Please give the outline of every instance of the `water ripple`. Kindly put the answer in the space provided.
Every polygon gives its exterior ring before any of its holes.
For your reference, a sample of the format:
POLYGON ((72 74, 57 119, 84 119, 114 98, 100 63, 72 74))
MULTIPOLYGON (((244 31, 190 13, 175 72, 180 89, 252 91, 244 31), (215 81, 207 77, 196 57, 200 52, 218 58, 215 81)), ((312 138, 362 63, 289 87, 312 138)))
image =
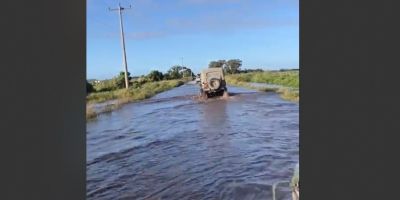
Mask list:
MULTIPOLYGON (((186 85, 163 93, 143 102, 129 104, 109 115, 104 115, 96 121, 87 124, 87 199, 236 199, 271 199, 271 185, 278 181, 288 181, 292 174, 294 165, 298 162, 298 104, 283 101, 278 95, 247 90, 241 88, 229 87, 229 91, 234 95, 227 99, 211 99, 207 101, 198 101, 195 97, 199 89, 192 85, 186 85)), ((291 199, 287 184, 279 188, 278 199, 291 199)))

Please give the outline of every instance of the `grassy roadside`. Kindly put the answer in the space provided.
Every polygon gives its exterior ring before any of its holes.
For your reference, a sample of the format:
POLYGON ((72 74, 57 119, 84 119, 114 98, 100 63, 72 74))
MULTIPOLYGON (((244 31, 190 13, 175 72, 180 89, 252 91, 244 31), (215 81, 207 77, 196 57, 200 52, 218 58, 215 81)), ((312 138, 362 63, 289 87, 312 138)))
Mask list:
POLYGON ((288 72, 256 72, 240 74, 227 75, 226 78, 227 83, 231 85, 254 89, 267 92, 268 91, 272 91, 278 93, 284 99, 295 102, 299 102, 299 72, 295 71, 290 71, 288 72), (269 87, 256 87, 251 85, 250 82, 259 83, 265 83, 277 85, 282 86, 277 88, 269 87))
POLYGON ((179 86, 185 83, 181 80, 164 80, 166 81, 150 82, 146 83, 137 88, 121 89, 110 91, 101 92, 93 93, 89 94, 86 98, 87 103, 86 110, 86 119, 90 120, 96 118, 99 114, 109 112, 116 109, 120 108, 124 104, 128 103, 149 98, 159 93, 179 86), (115 100, 115 103, 106 107, 100 111, 95 111, 93 107, 94 104, 108 101, 111 100, 115 100))

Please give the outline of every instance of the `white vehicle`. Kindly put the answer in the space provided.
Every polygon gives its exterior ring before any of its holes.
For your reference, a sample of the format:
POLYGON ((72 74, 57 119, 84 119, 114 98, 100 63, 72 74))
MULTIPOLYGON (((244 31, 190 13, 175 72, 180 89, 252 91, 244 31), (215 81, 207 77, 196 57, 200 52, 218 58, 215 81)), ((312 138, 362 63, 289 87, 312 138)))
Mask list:
POLYGON ((200 75, 200 92, 202 96, 206 98, 214 96, 220 96, 227 95, 227 91, 226 84, 224 76, 224 73, 222 68, 209 68, 203 70, 200 75))

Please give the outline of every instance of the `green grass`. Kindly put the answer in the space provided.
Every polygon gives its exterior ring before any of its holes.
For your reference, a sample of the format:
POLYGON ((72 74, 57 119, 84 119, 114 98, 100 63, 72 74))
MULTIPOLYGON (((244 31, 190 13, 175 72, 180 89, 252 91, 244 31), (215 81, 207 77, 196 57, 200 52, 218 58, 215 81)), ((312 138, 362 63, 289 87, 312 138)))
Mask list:
POLYGON ((86 97, 87 103, 86 119, 92 119, 96 118, 98 114, 109 112, 119 108, 124 104, 149 98, 159 93, 179 86, 185 83, 181 80, 164 80, 166 81, 150 82, 146 83, 136 88, 132 87, 128 89, 120 89, 109 91, 91 93, 86 97), (96 112, 92 109, 92 104, 105 102, 111 100, 117 100, 114 104, 106 106, 103 110, 96 112))
POLYGON ((179 80, 169 80, 165 81, 153 82, 146 83, 136 88, 132 87, 128 89, 120 89, 109 91, 93 93, 89 94, 86 99, 88 103, 99 103, 111 100, 119 99, 120 100, 131 101, 142 100, 153 96, 158 93, 174 88, 183 84, 183 82, 179 80))
POLYGON ((276 92, 284 99, 291 101, 298 102, 300 97, 299 95, 299 91, 298 89, 286 88, 279 88, 276 92))
POLYGON ((117 81, 115 78, 111 78, 113 79, 103 80, 99 83, 93 84, 93 86, 94 90, 98 92, 109 91, 116 90, 118 86, 117 81))
POLYGON ((252 89, 256 89, 261 91, 270 92, 275 92, 279 94, 284 99, 296 102, 300 101, 299 100, 299 72, 297 71, 273 72, 270 72, 255 72, 238 74, 228 75, 225 77, 228 84, 252 89), (263 88, 251 86, 249 83, 251 82, 258 83, 265 83, 278 85, 283 86, 279 88, 261 87, 263 88))
POLYGON ((240 82, 247 82, 264 83, 280 85, 282 86, 295 88, 299 88, 299 72, 295 71, 275 72, 270 72, 266 71, 268 72, 257 72, 245 73, 239 74, 227 75, 227 81, 235 83, 240 82))

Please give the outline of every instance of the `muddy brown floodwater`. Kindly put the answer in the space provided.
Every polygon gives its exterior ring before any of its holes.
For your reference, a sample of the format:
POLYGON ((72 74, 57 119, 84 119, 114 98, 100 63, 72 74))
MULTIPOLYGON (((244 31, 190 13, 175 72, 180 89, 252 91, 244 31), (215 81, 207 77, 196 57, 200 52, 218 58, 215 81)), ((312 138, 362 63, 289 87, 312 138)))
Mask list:
MULTIPOLYGON (((230 97, 226 99, 210 99, 206 101, 200 101, 195 97, 199 91, 198 85, 185 85, 157 95, 150 99, 137 103, 127 104, 121 109, 108 114, 101 115, 98 119, 87 123, 87 199, 179 199, 272 199, 271 186, 278 181, 289 181, 299 157, 299 109, 298 104, 282 100, 277 94, 260 92, 229 86, 230 97)), ((278 199, 291 199, 286 184, 277 191, 278 199)))

